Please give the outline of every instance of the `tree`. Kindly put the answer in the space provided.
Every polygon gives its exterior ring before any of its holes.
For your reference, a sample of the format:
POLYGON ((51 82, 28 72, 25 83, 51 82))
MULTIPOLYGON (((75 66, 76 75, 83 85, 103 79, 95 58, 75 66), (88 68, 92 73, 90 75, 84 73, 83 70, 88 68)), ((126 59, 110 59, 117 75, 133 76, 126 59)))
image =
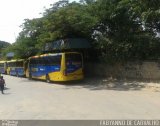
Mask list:
POLYGON ((138 60, 143 60, 148 58, 151 57, 150 52, 147 50, 150 50, 152 42, 157 42, 154 40, 155 36, 154 32, 145 28, 144 23, 142 16, 142 11, 141 6, 137 0, 132 0, 134 1, 128 0, 98 0, 92 8, 96 8, 95 15, 96 16, 98 17, 99 21, 98 25, 95 29, 95 36, 98 48, 99 49, 101 49, 103 59, 116 61, 133 60, 131 59, 138 60))
POLYGON ((142 11, 141 15, 144 23, 145 28, 146 28, 153 31, 158 32, 160 32, 160 0, 140 0, 139 2, 138 0, 139 6, 142 6, 142 11))
POLYGON ((82 0, 78 3, 79 2, 73 2, 71 3, 67 0, 61 0, 51 6, 51 8, 45 10, 43 14, 42 18, 32 19, 26 19, 22 25, 22 29, 17 40, 9 49, 15 51, 17 57, 26 57, 36 53, 33 51, 40 52, 45 43, 52 42, 58 39, 80 37, 86 38, 92 41, 93 49, 99 51, 95 51, 92 53, 98 53, 101 57, 101 59, 113 61, 142 60, 160 57, 160 39, 156 36, 160 29, 160 9, 159 11, 160 4, 159 0, 82 0))

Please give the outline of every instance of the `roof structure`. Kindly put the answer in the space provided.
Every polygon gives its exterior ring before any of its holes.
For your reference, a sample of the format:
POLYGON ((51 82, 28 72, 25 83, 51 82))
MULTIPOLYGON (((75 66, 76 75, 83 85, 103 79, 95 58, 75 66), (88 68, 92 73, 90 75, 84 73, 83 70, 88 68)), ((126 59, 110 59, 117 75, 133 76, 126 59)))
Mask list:
POLYGON ((78 49, 84 49, 91 48, 91 46, 89 42, 85 39, 81 38, 69 38, 67 39, 63 39, 51 42, 46 44, 44 48, 44 51, 48 51, 63 50, 78 49))
POLYGON ((9 53, 8 52, 6 56, 8 57, 12 57, 10 58, 14 57, 14 52, 10 52, 9 53))

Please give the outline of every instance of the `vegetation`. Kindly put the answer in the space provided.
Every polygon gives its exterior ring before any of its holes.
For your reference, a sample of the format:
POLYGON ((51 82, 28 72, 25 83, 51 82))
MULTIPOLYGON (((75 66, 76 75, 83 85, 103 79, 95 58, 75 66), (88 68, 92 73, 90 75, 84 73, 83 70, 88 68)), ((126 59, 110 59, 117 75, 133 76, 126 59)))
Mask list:
POLYGON ((97 55, 105 61, 110 61, 114 62, 119 61, 138 60, 155 59, 160 58, 160 39, 157 35, 160 31, 160 0, 80 0, 80 2, 73 2, 71 3, 67 0, 62 0, 50 6, 52 7, 45 10, 43 13, 41 18, 33 19, 32 20, 26 19, 22 25, 22 30, 19 35, 15 43, 4 51, 4 55, 9 52, 15 52, 15 56, 21 58, 27 57, 41 51, 41 50, 45 43, 57 40, 58 39, 67 38, 82 37, 90 40, 94 51, 91 53, 97 55))
POLYGON ((1 54, 3 51, 3 50, 9 46, 11 45, 9 43, 4 41, 0 41, 0 54, 0 59, 2 59, 2 54, 1 54))
POLYGON ((0 50, 9 46, 10 44, 9 43, 4 41, 0 41, 0 50))

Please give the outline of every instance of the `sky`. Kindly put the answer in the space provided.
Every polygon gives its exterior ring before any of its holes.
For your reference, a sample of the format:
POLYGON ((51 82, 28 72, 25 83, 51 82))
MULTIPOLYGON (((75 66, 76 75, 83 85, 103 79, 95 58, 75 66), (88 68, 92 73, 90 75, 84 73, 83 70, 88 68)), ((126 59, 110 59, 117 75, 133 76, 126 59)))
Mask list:
POLYGON ((1 0, 0 3, 0 39, 1 41, 5 41, 10 43, 14 43, 18 35, 21 30, 21 28, 19 27, 24 21, 24 19, 30 19, 37 18, 43 16, 39 13, 43 13, 45 9, 44 7, 49 8, 50 8, 50 4, 52 4, 60 0, 1 0))

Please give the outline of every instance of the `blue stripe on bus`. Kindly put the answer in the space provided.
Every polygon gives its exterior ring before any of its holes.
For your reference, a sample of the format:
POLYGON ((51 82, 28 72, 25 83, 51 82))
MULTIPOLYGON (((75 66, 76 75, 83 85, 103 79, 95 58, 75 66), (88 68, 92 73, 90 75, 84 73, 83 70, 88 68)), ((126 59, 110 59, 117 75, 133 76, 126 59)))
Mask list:
POLYGON ((36 67, 31 66, 30 69, 32 76, 38 77, 46 75, 50 73, 60 71, 60 65, 55 65, 57 66, 34 66, 36 67))

